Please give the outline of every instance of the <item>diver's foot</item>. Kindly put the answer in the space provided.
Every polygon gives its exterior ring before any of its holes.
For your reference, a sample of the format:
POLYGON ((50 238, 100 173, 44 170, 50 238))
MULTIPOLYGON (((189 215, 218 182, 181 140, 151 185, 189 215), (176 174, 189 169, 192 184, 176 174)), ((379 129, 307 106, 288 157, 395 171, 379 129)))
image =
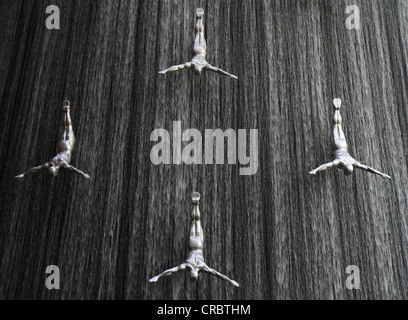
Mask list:
POLYGON ((192 196, 193 205, 194 204, 198 204, 200 200, 201 195, 199 195, 201 194, 197 192, 193 192, 191 196, 192 196))
POLYGON ((200 8, 199 7, 196 11, 196 15, 198 18, 202 18, 204 15, 204 9, 200 8))
POLYGON ((342 103, 341 99, 340 99, 337 98, 333 100, 333 103, 336 109, 340 109, 342 104, 342 103))
POLYGON ((70 111, 70 102, 68 100, 64 100, 62 104, 62 110, 65 112, 70 111))

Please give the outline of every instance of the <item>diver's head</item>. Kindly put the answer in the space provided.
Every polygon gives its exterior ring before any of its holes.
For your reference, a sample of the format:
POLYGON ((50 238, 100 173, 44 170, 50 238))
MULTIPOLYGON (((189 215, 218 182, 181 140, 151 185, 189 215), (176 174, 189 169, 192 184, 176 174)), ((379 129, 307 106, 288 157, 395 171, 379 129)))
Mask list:
POLYGON ((354 169, 353 165, 349 164, 345 166, 344 169, 346 175, 351 175, 353 173, 354 169))
POLYGON ((190 272, 191 281, 196 282, 198 281, 199 274, 197 270, 196 269, 192 269, 190 272))
POLYGON ((198 65, 196 63, 194 66, 194 71, 197 73, 201 75, 203 69, 198 65))
POLYGON ((48 170, 49 174, 55 177, 56 175, 57 177, 58 172, 58 168, 56 166, 52 166, 48 168, 48 170))

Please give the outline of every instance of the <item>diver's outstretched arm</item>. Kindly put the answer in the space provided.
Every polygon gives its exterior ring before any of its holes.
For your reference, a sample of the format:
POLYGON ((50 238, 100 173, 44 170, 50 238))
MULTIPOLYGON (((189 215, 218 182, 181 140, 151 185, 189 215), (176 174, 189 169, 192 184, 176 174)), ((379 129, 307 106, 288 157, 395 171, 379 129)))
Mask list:
POLYGON ((239 287, 239 285, 236 281, 232 280, 226 276, 211 268, 207 266, 204 266, 203 269, 205 271, 212 274, 213 275, 223 280, 228 281, 231 285, 235 287, 239 287))
POLYGON ((319 172, 327 170, 327 169, 332 167, 336 165, 335 164, 334 162, 332 162, 324 164, 317 168, 309 172, 309 174, 314 175, 318 173, 319 172))
POLYGON ((209 70, 220 74, 225 75, 233 79, 238 79, 238 77, 227 72, 219 68, 213 66, 209 64, 207 64, 206 68, 209 70))
POLYGON ((180 70, 187 68, 191 68, 192 65, 191 62, 187 62, 187 63, 179 65, 176 65, 169 68, 165 70, 159 71, 159 74, 166 74, 168 72, 172 72, 180 70))
POLYGON ((17 176, 14 178, 19 179, 23 178, 27 175, 30 174, 35 173, 43 169, 46 169, 50 167, 50 163, 48 162, 40 166, 34 167, 30 169, 24 173, 17 176))
POLYGON ((388 175, 387 175, 379 171, 367 166, 360 163, 356 161, 354 164, 355 168, 361 169, 369 172, 375 174, 380 175, 382 178, 387 179, 393 179, 388 175))
POLYGON ((150 279, 149 282, 157 282, 158 279, 164 276, 170 276, 170 275, 179 271, 184 270, 186 269, 187 265, 183 263, 180 266, 169 269, 165 271, 159 275, 156 276, 150 279))
POLYGON ((66 163, 63 164, 64 168, 65 168, 72 171, 77 174, 82 176, 87 179, 90 179, 90 176, 87 174, 86 174, 80 170, 74 167, 73 166, 66 163))

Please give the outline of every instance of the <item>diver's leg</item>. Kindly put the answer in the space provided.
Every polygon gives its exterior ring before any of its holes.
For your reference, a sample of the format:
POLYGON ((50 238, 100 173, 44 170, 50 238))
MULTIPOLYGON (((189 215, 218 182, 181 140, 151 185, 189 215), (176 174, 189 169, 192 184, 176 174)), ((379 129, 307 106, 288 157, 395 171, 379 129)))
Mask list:
POLYGON ((196 36, 194 46, 195 48, 202 47, 206 52, 206 42, 204 32, 204 24, 203 22, 204 10, 200 8, 196 10, 196 16, 197 20, 196 21, 196 36))
POLYGON ((204 237, 201 222, 200 220, 195 220, 193 221, 192 221, 190 229, 190 243, 191 241, 190 246, 192 245, 196 248, 202 248, 203 246, 204 237))
POLYGON ((63 118, 63 131, 61 139, 62 140, 73 142, 75 138, 74 135, 70 113, 70 102, 66 99, 63 103, 62 108, 64 113, 63 118))
POLYGON ((333 130, 335 149, 338 150, 342 149, 347 151, 348 148, 344 132, 342 128, 342 118, 340 112, 341 104, 341 100, 339 99, 335 99, 333 103, 334 103, 336 109, 333 118, 333 130))
POLYGON ((201 216, 200 212, 199 207, 200 194, 198 192, 194 192, 193 194, 192 192, 192 199, 193 207, 191 215, 191 217, 190 238, 196 238, 194 239, 200 238, 202 243, 203 239, 203 231, 200 220, 201 216))

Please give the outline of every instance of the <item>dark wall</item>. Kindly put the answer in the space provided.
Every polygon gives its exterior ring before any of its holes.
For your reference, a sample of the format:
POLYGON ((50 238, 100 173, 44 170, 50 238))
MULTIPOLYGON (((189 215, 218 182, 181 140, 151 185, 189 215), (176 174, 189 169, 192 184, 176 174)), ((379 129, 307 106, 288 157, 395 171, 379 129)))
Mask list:
POLYGON ((0 299, 387 299, 408 298, 408 199, 407 192, 408 108, 408 3, 402 0, 308 1, 283 0, 275 1, 74 1, 0 1, 0 147, 0 299), (259 129, 259 170, 255 176, 239 176, 239 165, 153 165, 150 158, 152 130, 161 128, 172 131, 173 121, 182 121, 183 129, 259 129), (207 264, 241 283, 237 290, 219 279, 203 274, 198 284, 191 283, 186 273, 179 273, 150 285, 149 278, 182 262, 186 254, 192 191, 200 191, 207 264), (61 118, 61 101, 66 98, 70 100, 77 141, 72 164, 91 175, 90 182, 67 171, 52 179, 44 171, 17 181, 13 176, 54 157, 61 118), (349 178, 334 168, 313 178, 308 171, 331 159, 333 97, 343 98, 344 128, 352 155, 363 162, 393 176, 392 182, 359 170, 349 178), (239 76, 238 82, 211 72, 198 77, 191 70, 160 76, 158 70, 189 60, 192 56, 195 8, 201 6, 206 10, 205 20, 209 62, 239 76), (61 272, 61 290, 48 291, 44 284, 47 265, 58 265, 61 272), (45 8, 53 3, 61 9, 61 30, 47 30, 45 8), (361 12, 361 30, 346 29, 346 5, 357 4, 361 12), (345 287, 348 265, 357 265, 361 272, 361 291, 351 291, 345 287))

